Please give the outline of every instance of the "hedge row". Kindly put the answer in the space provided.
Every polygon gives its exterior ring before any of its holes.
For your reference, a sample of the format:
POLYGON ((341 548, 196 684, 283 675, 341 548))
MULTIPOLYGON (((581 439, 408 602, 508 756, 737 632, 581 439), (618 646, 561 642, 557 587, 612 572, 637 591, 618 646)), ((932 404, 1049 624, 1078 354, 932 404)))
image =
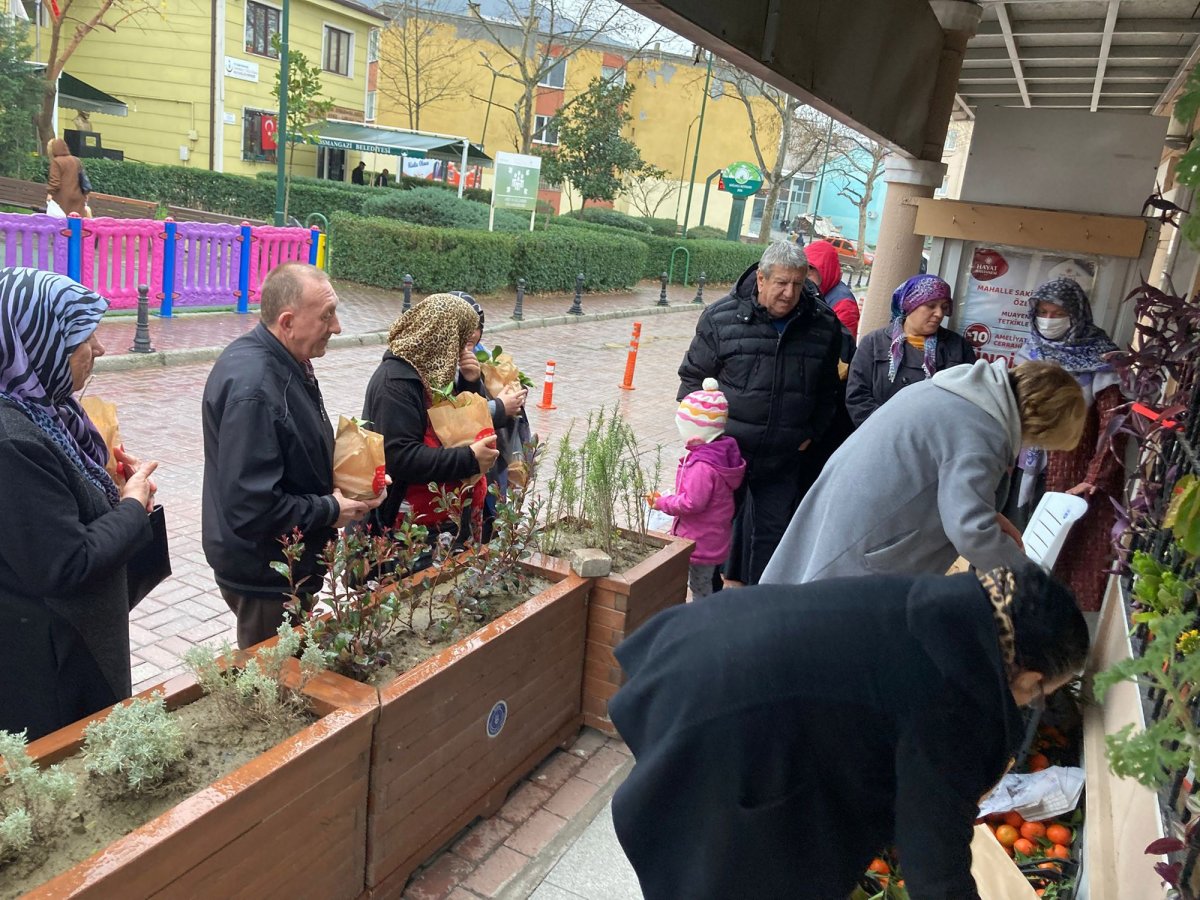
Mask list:
MULTIPOLYGON (((398 176, 392 175, 388 183, 388 187, 405 191, 423 188, 433 188, 448 192, 457 197, 457 186, 446 183, 409 176, 398 176)), ((364 191, 369 194, 376 189, 368 185, 356 185, 346 182, 335 182, 310 176, 293 176, 292 184, 305 183, 323 187, 333 186, 356 191, 364 191)), ((464 188, 463 199, 490 204, 491 200, 491 191, 477 188, 464 188)), ((274 184, 275 176, 274 171, 256 173, 256 178, 267 180, 274 184)))
POLYGON ((577 272, 584 272, 586 290, 610 290, 633 287, 640 278, 647 250, 636 240, 618 235, 573 234, 562 232, 489 233, 485 231, 411 225, 384 218, 364 218, 338 212, 331 219, 331 272, 332 276, 393 289, 402 288, 404 274, 412 274, 416 291, 423 293, 451 290, 492 293, 523 278, 530 293, 572 291, 577 272))
MULTIPOLYGON (((407 191, 377 191, 363 204, 362 215, 395 219, 412 224, 446 228, 466 228, 487 229, 489 218, 489 204, 460 198, 449 192, 431 186, 407 191)), ((530 215, 509 210, 495 210, 495 230, 516 232, 529 230, 530 215)), ((547 216, 543 215, 540 223, 544 229, 547 216)))

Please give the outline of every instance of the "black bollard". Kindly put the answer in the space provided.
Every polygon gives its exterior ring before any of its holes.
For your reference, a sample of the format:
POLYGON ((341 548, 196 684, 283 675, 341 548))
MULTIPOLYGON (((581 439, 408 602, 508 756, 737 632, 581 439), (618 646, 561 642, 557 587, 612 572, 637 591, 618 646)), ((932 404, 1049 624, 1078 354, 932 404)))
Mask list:
POLYGON ((516 302, 513 314, 511 318, 517 321, 523 320, 523 305, 526 281, 524 278, 518 278, 517 283, 516 302))
POLYGON ((669 306, 667 296, 668 273, 664 271, 660 276, 660 295, 656 305, 660 307, 664 307, 669 306))
POLYGON ((698 305, 703 305, 703 294, 706 278, 705 273, 702 271, 699 275, 696 294, 692 302, 698 305))
POLYGON ((149 306, 148 287, 144 285, 138 285, 138 296, 137 319, 134 342, 129 352, 142 353, 149 353, 154 352, 151 344, 148 325, 149 313, 149 306))
POLYGON ((411 307, 411 302, 413 282, 413 277, 409 274, 405 274, 403 278, 403 311, 408 311, 411 307))
POLYGON ((583 315, 582 302, 581 304, 584 279, 584 273, 579 273, 576 277, 574 298, 572 305, 568 311, 568 315, 583 315))

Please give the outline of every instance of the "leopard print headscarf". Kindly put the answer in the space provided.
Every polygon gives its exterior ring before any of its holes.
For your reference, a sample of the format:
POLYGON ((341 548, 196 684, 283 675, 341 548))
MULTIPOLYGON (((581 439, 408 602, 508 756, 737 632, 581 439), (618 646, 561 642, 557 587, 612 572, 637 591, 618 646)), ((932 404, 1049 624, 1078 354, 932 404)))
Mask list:
POLYGON ((1016 661, 1015 631, 1012 618, 1011 605, 1016 589, 1015 577, 1010 569, 1000 567, 987 572, 977 572, 976 574, 991 602, 998 633, 1000 651, 1007 671, 1010 677, 1014 674, 1016 661))
POLYGON ((417 372, 427 391, 433 392, 442 390, 454 380, 461 351, 479 324, 479 316, 469 302, 450 294, 443 293, 431 295, 399 317, 389 331, 388 344, 392 353, 410 363, 417 372))

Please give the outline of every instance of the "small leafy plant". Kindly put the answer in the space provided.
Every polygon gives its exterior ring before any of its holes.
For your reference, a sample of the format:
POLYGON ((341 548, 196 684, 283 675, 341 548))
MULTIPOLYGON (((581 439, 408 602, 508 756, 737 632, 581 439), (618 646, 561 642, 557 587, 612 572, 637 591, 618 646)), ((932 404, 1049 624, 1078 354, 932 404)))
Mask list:
POLYGON ((163 692, 156 692, 148 698, 136 698, 127 703, 115 706, 104 720, 90 722, 85 728, 83 751, 86 769, 101 794, 112 797, 150 793, 177 774, 185 760, 185 742, 181 727, 167 712, 163 692))
POLYGON ((26 752, 26 732, 16 733, 0 730, 0 761, 4 766, 3 787, 0 791, 0 868, 32 847, 45 842, 61 829, 60 808, 74 795, 76 780, 57 765, 41 769, 26 752))

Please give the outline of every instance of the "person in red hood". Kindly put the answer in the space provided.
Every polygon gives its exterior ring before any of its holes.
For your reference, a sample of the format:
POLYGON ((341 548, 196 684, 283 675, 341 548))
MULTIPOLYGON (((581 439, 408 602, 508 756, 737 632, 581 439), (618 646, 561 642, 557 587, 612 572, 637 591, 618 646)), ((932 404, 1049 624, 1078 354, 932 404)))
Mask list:
POLYGON ((822 298, 849 332, 852 338, 857 339, 860 311, 857 301, 848 285, 842 281, 842 272, 839 254, 830 242, 821 239, 805 246, 805 253, 811 266, 809 276, 817 285, 822 298))

